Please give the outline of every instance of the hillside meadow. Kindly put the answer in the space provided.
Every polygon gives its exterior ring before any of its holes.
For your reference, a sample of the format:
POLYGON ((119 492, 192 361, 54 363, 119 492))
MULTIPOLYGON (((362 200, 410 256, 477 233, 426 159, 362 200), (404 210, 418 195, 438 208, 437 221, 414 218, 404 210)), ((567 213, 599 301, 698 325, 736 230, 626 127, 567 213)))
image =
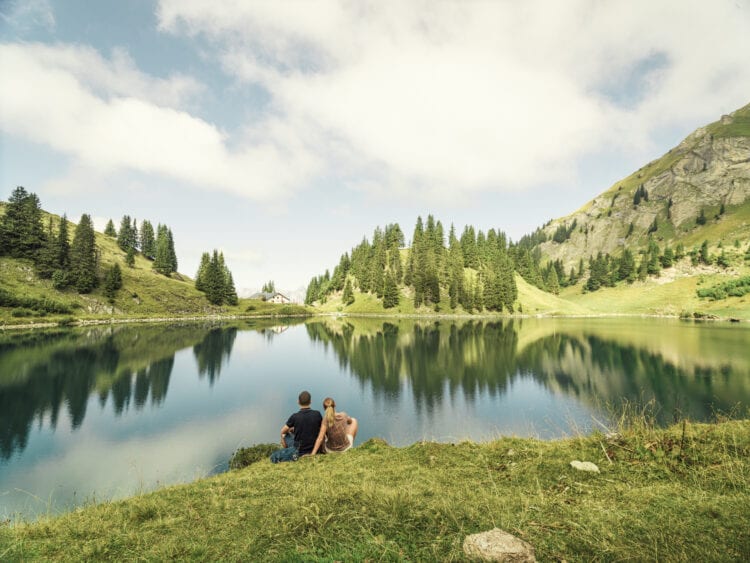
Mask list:
POLYGON ((466 535, 499 527, 534 545, 539 561, 661 560, 670 561, 740 561, 750 554, 750 421, 720 421, 715 424, 682 423, 664 430, 655 429, 642 413, 615 432, 548 442, 507 437, 486 443, 443 444, 424 442, 397 449, 375 438, 344 454, 303 458, 297 463, 271 465, 265 457, 267 446, 258 447, 260 460, 242 469, 124 500, 89 506, 58 517, 45 517, 36 522, 0 525, 0 559, 5 560, 159 560, 170 559, 308 561, 375 560, 463 560, 462 543, 466 535), (574 460, 595 462, 600 473, 579 472, 569 465, 574 460))

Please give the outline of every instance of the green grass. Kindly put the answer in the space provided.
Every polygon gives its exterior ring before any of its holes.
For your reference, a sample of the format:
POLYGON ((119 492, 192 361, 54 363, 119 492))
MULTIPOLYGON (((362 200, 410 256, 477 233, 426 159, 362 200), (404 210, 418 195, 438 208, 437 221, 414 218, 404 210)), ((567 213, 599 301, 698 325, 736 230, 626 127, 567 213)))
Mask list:
POLYGON ((750 553, 750 421, 734 421, 708 425, 688 423, 659 431, 644 420, 611 437, 596 435, 549 442, 527 439, 505 438, 483 444, 466 442, 458 444, 418 443, 406 448, 394 448, 374 439, 341 456, 306 458, 297 463, 273 465, 263 460, 244 469, 120 501, 91 506, 60 517, 0 527, 0 559, 5 560, 124 560, 155 560, 174 559, 303 561, 370 560, 464 560, 461 546, 466 535, 498 526, 534 545, 539 561, 659 560, 670 561, 740 561, 750 553), (597 463, 601 474, 575 472, 568 464, 574 459, 597 463))
POLYGON ((716 137, 750 137, 750 103, 742 108, 736 111, 732 115, 734 121, 730 124, 722 124, 720 120, 711 124, 707 127, 709 132, 716 137))

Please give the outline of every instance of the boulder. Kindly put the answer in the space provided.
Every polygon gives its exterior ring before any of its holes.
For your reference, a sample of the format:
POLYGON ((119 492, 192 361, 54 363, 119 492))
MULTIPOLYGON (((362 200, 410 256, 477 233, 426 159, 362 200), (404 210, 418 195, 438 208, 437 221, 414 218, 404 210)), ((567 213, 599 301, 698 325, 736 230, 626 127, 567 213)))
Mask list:
POLYGON ((466 537, 463 546, 464 553, 470 558, 486 561, 521 563, 536 562, 534 547, 522 540, 498 528, 489 531, 470 535, 466 537))

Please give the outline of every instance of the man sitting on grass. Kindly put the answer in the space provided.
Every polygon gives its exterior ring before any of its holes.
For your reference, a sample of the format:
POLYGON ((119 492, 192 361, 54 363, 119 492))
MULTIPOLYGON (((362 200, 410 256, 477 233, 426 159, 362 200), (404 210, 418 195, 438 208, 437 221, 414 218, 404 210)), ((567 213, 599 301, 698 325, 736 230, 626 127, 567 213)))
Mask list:
POLYGON ((310 454, 314 448, 316 439, 319 433, 323 417, 319 411, 311 409, 311 394, 307 391, 303 391, 299 394, 298 402, 301 409, 291 415, 281 430, 281 442, 282 448, 271 454, 270 459, 272 463, 287 461, 295 461, 301 456, 310 454))

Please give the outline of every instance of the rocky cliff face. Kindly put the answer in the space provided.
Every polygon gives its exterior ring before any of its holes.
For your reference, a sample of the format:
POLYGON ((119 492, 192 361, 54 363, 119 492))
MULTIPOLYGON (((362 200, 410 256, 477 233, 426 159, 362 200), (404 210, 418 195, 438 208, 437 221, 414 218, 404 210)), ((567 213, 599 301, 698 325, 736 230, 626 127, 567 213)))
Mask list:
POLYGON ((541 245, 543 254, 553 260, 562 259, 566 268, 599 252, 617 254, 626 246, 633 248, 645 246, 649 232, 655 221, 657 229, 654 234, 662 245, 666 243, 675 244, 690 234, 706 227, 695 223, 702 210, 711 223, 723 206, 728 215, 746 204, 750 206, 750 104, 738 111, 692 133, 678 146, 659 159, 648 164, 611 188, 569 216, 552 222, 544 228, 549 240, 541 245), (551 241, 555 231, 562 225, 571 226, 575 220, 575 226, 565 243, 551 241), (637 204, 636 194, 640 189, 643 196, 637 204))

